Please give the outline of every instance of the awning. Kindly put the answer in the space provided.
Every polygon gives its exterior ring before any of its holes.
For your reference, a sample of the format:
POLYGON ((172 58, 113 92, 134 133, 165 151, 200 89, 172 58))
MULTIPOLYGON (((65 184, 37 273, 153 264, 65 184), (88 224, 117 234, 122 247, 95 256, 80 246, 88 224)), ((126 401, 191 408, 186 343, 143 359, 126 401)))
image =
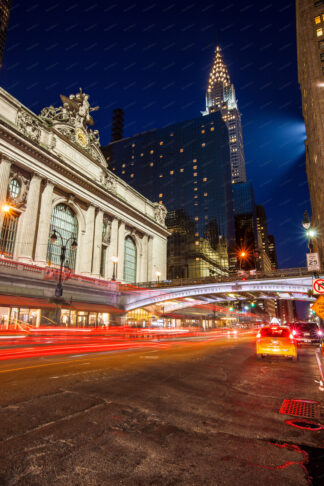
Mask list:
MULTIPOLYGON (((35 298, 21 296, 5 295, 0 295, 0 306, 5 307, 35 308, 39 308, 48 309, 46 308, 56 309, 57 304, 47 299, 35 298)), ((122 310, 117 308, 110 305, 91 303, 72 301, 72 303, 67 302, 60 307, 68 309, 75 310, 92 312, 109 313, 114 313, 123 312, 122 310)))

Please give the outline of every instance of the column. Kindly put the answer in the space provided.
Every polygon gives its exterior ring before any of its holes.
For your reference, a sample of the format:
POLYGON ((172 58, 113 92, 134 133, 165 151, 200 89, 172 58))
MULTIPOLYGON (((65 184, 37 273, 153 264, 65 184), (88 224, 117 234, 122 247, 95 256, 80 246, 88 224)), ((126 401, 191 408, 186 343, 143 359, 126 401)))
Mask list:
POLYGON ((41 197, 40 210, 39 223, 38 228, 36 245, 35 252, 35 261, 45 264, 47 260, 47 251, 49 239, 49 234, 51 217, 52 213, 52 201, 53 195, 54 185, 51 181, 47 181, 46 187, 45 187, 41 197))
POLYGON ((3 218, 3 214, 1 210, 1 206, 6 202, 7 196, 9 179, 11 166, 11 162, 2 156, 0 167, 0 229, 2 226, 3 218))
POLYGON ((147 261, 147 267, 148 281, 153 281, 156 279, 156 275, 152 276, 152 265, 153 247, 153 238, 151 237, 149 237, 148 242, 147 261))
POLYGON ((96 215, 95 220, 94 239, 93 262, 92 272, 94 276, 99 277, 100 275, 101 256, 102 250, 102 243, 103 221, 103 211, 99 209, 96 215))
POLYGON ((147 282, 148 280, 147 270, 148 266, 148 236, 146 235, 145 234, 142 240, 142 259, 141 278, 140 282, 147 282))
POLYGON ((124 258, 125 236, 125 224, 124 222, 120 222, 118 232, 118 253, 117 276, 117 280, 119 281, 123 280, 124 268, 124 258))
POLYGON ((108 249, 106 265, 106 277, 107 279, 111 279, 113 274, 113 267, 112 258, 113 256, 117 256, 118 250, 118 221, 115 217, 111 223, 110 243, 108 249))
POLYGON ((80 266, 83 274, 91 275, 92 266, 93 248, 94 232, 95 210, 95 206, 90 205, 86 213, 86 224, 85 233, 81 250, 82 253, 79 255, 80 259, 80 266))
POLYGON ((22 225, 20 235, 20 242, 18 249, 17 256, 19 260, 31 261, 33 257, 34 242, 36 237, 36 228, 38 213, 41 182, 41 177, 35 173, 31 180, 27 198, 26 209, 22 216, 22 225))

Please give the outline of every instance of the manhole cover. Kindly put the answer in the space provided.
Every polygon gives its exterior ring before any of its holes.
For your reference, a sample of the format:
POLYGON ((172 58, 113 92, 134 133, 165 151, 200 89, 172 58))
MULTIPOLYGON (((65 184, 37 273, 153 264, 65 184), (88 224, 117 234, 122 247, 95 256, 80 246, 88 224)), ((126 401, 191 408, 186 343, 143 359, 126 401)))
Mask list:
POLYGON ((313 430, 315 431, 324 429, 324 427, 320 424, 307 421, 297 420, 288 420, 284 422, 287 424, 296 427, 300 429, 309 430, 313 430))
POLYGON ((284 414, 296 416, 310 418, 320 418, 320 406, 319 402, 306 400, 301 400, 285 399, 282 404, 280 411, 281 414, 284 414))

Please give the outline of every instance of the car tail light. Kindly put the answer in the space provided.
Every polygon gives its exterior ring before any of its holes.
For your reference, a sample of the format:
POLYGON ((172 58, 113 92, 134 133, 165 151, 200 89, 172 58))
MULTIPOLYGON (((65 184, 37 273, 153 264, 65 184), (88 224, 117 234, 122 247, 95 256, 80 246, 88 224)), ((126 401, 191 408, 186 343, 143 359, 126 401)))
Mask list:
POLYGON ((323 335, 323 332, 320 330, 318 330, 318 335, 321 336, 323 335))
POLYGON ((294 334, 292 333, 290 333, 289 338, 292 340, 294 340, 294 334))

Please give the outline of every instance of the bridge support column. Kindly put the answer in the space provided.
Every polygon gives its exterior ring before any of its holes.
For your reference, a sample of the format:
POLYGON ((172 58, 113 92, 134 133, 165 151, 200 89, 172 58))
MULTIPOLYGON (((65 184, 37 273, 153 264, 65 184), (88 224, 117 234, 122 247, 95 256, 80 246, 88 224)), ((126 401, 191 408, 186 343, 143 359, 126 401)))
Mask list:
POLYGON ((126 324, 126 314, 128 313, 118 313, 114 314, 111 314, 110 321, 110 326, 125 326, 126 324))

